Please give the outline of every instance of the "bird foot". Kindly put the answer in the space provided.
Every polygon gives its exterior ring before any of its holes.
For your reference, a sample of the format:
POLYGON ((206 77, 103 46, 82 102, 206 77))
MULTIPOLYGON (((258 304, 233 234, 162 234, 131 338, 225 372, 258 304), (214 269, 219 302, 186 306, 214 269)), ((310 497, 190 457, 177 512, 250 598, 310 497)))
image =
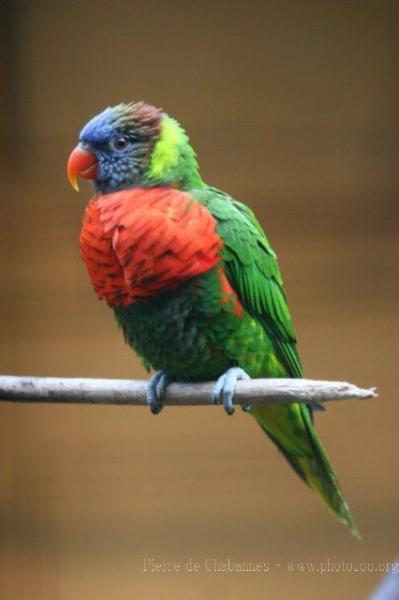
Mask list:
POLYGON ((232 415, 235 411, 233 403, 235 387, 238 380, 246 380, 250 379, 249 375, 242 369, 238 367, 228 368, 223 375, 219 377, 213 389, 212 398, 214 404, 223 404, 225 410, 228 415, 232 415))
POLYGON ((165 372, 159 371, 148 380, 146 392, 147 403, 151 410, 154 415, 159 414, 163 407, 163 402, 166 390, 167 387, 171 380, 165 372))

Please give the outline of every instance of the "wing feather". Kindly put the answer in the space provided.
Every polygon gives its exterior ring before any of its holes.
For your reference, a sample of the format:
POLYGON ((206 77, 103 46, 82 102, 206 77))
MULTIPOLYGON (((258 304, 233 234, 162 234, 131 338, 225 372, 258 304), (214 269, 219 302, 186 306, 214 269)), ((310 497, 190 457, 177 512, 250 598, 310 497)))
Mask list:
POLYGON ((217 228, 224 245, 222 252, 227 278, 249 313, 261 322, 273 342, 276 351, 291 377, 303 377, 303 371, 296 345, 296 337, 289 310, 276 255, 272 249, 261 226, 250 209, 245 205, 214 188, 191 191, 192 195, 205 205, 218 222, 217 228))

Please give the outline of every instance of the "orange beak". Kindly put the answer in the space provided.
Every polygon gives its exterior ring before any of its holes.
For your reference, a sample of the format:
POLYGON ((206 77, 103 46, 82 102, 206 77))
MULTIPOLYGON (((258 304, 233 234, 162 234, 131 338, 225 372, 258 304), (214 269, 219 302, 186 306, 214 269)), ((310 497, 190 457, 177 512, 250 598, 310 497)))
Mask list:
POLYGON ((67 165, 67 173, 70 184, 77 191, 79 191, 77 180, 78 176, 88 179, 96 179, 97 175, 98 160, 95 155, 91 152, 82 148, 78 145, 72 152, 69 157, 67 165))

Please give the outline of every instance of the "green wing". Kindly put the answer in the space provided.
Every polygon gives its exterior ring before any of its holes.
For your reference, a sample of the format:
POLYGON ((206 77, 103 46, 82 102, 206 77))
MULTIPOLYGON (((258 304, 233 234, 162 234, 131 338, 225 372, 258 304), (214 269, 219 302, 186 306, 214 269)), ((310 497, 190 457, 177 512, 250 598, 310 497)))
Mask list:
POLYGON ((299 378, 303 376, 302 366, 296 346, 296 337, 288 307, 276 255, 272 249, 262 228, 251 210, 246 206, 214 188, 208 188, 194 191, 193 196, 206 205, 218 222, 218 232, 224 244, 222 254, 225 264, 226 275, 249 313, 262 323, 272 341, 277 353, 287 370, 288 375, 299 378))

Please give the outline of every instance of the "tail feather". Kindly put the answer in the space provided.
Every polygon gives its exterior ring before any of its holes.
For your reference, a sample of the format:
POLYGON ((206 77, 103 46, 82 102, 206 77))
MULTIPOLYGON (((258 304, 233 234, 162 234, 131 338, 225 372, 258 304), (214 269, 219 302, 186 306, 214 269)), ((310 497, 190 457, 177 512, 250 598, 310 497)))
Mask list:
POLYGON ((360 540, 361 536, 352 516, 339 484, 337 476, 324 448, 315 432, 308 407, 303 404, 291 404, 289 405, 272 405, 264 407, 253 407, 250 412, 265 432, 277 446, 295 471, 310 488, 320 495, 334 515, 343 523, 348 526, 353 536, 360 540))

